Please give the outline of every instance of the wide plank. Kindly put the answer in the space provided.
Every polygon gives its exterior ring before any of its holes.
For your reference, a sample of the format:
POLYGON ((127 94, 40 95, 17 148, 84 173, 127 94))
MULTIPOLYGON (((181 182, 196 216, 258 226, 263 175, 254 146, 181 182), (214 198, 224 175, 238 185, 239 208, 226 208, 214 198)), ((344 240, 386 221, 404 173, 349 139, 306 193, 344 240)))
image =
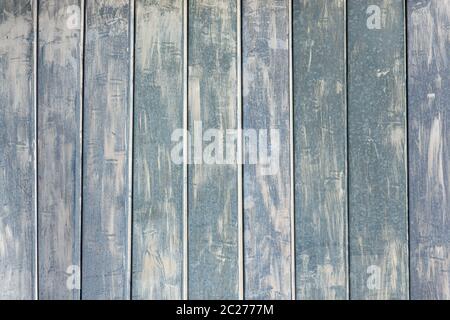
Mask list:
POLYGON ((244 240, 245 286, 244 284, 245 299, 291 299, 294 288, 292 288, 291 215, 290 124, 289 19, 290 1, 286 0, 265 1, 259 0, 243 0, 242 5, 242 50, 243 120, 244 166, 243 170, 244 240), (252 155, 255 148, 257 155, 257 162, 252 155))
POLYGON ((80 299, 81 215, 81 77, 82 53, 81 32, 82 13, 80 0, 39 1, 38 62, 38 162, 39 166, 38 185, 38 205, 39 299, 80 299))
POLYGON ((33 19, 36 8, 36 2, 29 0, 1 0, 0 5, 0 289, 0 299, 36 299, 36 190, 35 186, 36 176, 35 92, 34 88, 35 76, 33 72, 35 65, 34 51, 35 23, 33 19))
POLYGON ((183 17, 183 0, 162 0, 158 2, 143 0, 136 2, 136 36, 134 129, 133 212, 133 272, 132 279, 133 299, 181 299, 183 286, 182 276, 183 266, 183 165, 172 158, 172 150, 175 146, 171 135, 183 127, 183 17))
POLYGON ((406 98, 404 1, 400 0, 362 0, 347 2, 348 10, 348 70, 349 190, 350 298, 355 299, 408 299, 408 224, 407 207, 406 142, 406 98))
POLYGON ((131 57, 130 42, 130 2, 126 0, 91 0, 86 2, 86 25, 84 79, 83 177, 82 258, 82 299, 130 299, 130 215, 131 188, 129 159, 131 151, 130 140, 130 84, 131 57))
POLYGON ((295 191, 296 299, 346 299, 348 295, 347 234, 347 131, 345 38, 346 34, 345 11, 345 0, 300 0, 293 2, 293 35, 294 117, 295 191))
POLYGON ((450 68, 448 64, 450 45, 449 31, 450 13, 450 1, 435 0, 423 1, 408 1, 408 69, 409 145, 409 180, 411 275, 411 299, 450 299, 450 213, 449 209, 450 189, 448 184, 450 180, 450 112, 449 108, 450 96, 450 68))
POLYGON ((223 145, 227 129, 237 129, 237 1, 189 0, 188 7, 188 128, 191 138, 190 161, 188 175, 188 299, 238 299, 238 277, 238 173, 236 161, 225 163, 225 156, 234 156, 223 152, 223 145))

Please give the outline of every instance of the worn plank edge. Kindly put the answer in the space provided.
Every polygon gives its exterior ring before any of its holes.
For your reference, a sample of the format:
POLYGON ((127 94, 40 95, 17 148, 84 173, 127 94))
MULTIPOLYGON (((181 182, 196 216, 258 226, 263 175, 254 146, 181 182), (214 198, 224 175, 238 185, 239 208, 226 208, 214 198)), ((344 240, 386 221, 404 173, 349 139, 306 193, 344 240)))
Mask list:
POLYGON ((188 139, 187 132, 189 119, 188 118, 188 14, 189 10, 188 5, 188 0, 183 0, 183 130, 183 197, 183 259, 182 282, 182 300, 188 300, 188 258, 189 254, 188 249, 188 170, 188 139))
POLYGON ((84 137, 84 76, 85 54, 86 12, 86 5, 85 0, 81 0, 81 7, 80 11, 82 16, 80 19, 80 46, 81 44, 80 53, 80 113, 80 131, 79 129, 80 152, 79 159, 81 168, 80 169, 80 198, 79 196, 80 213, 79 221, 80 229, 80 280, 79 278, 80 284, 79 299, 82 300, 83 280, 82 274, 83 274, 83 205, 83 183, 84 161, 83 163, 84 155, 84 145, 83 141, 84 137))
POLYGON ((128 182, 129 186, 128 203, 128 228, 127 232, 128 238, 127 244, 128 248, 127 275, 127 280, 129 283, 129 300, 132 300, 132 266, 133 248, 132 244, 133 234, 133 193, 134 189, 133 180, 134 166, 133 162, 134 146, 133 134, 134 132, 134 92, 135 74, 134 70, 135 62, 135 37, 136 39, 135 28, 136 15, 135 6, 135 0, 130 0, 129 19, 129 46, 130 50, 129 77, 129 134, 128 171, 128 182))
POLYGON ((345 243, 346 265, 345 267, 347 272, 346 275, 346 290, 347 300, 351 300, 350 283, 350 215, 350 211, 349 209, 350 203, 349 184, 350 186, 349 163, 349 132, 348 119, 349 121, 348 112, 348 96, 349 98, 348 73, 349 68, 348 65, 349 60, 348 57, 348 17, 348 8, 347 1, 344 1, 344 39, 345 43, 344 47, 345 73, 345 109, 346 117, 345 115, 346 137, 345 141, 346 155, 346 161, 345 165, 346 177, 346 213, 345 217, 347 221, 346 222, 344 227, 345 237, 345 243))
POLYGON ((408 287, 407 292, 407 300, 411 300, 411 257, 410 230, 410 221, 409 198, 409 180, 410 182, 409 170, 409 107, 408 109, 409 103, 409 84, 408 69, 409 65, 408 60, 408 22, 408 1, 403 1, 403 11, 404 15, 403 18, 404 22, 403 29, 404 35, 403 39, 404 49, 404 71, 405 87, 404 91, 405 95, 405 102, 406 106, 405 115, 405 161, 406 183, 406 224, 407 252, 407 256, 408 260, 407 265, 407 283, 408 287))
POLYGON ((237 188, 238 196, 237 200, 238 210, 238 268, 239 274, 238 279, 239 283, 238 292, 240 300, 244 300, 244 231, 243 188, 243 124, 242 89, 242 0, 237 0, 237 80, 237 128, 238 132, 237 151, 237 162, 238 175, 237 188))
POLYGON ((290 168, 291 172, 290 183, 291 183, 290 190, 290 209, 291 227, 290 231, 291 235, 291 300, 296 300, 296 270, 295 231, 296 226, 295 225, 295 164, 294 155, 295 151, 294 146, 294 103, 293 84, 294 80, 293 67, 293 1, 289 1, 288 7, 289 17, 289 35, 288 39, 289 61, 289 99, 290 121, 290 141, 289 145, 290 149, 290 168))
POLYGON ((33 0, 32 3, 33 33, 33 100, 34 115, 33 113, 34 121, 34 133, 35 137, 33 150, 34 154, 34 169, 35 173, 34 182, 34 233, 35 231, 34 237, 35 241, 34 246, 35 253, 34 258, 34 290, 33 294, 35 300, 39 300, 39 275, 38 271, 39 263, 38 240, 38 174, 38 152, 37 148, 38 138, 38 74, 38 52, 39 48, 38 41, 38 30, 39 25, 38 18, 38 0, 33 0))

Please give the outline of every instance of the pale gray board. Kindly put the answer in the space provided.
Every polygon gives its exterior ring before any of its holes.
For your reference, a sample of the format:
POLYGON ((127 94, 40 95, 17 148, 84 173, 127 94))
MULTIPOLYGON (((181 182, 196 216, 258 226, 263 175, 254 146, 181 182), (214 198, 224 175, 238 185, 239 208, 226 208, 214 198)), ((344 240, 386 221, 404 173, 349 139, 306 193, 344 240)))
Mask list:
POLYGON ((1 0, 0 5, 0 289, 0 299, 36 299, 36 231, 35 181, 36 177, 35 154, 36 149, 34 91, 34 34, 33 7, 35 3, 30 0, 1 0))
POLYGON ((345 15, 345 0, 300 0, 293 2, 293 29, 294 127, 295 173, 296 279, 297 299, 325 299, 329 300, 348 299, 347 237, 347 135, 345 34, 346 30, 345 15))
POLYGON ((129 182, 129 154, 131 150, 129 142, 130 120, 129 88, 130 84, 130 6, 127 0, 108 1, 104 0, 91 0, 86 2, 86 20, 84 97, 83 160, 82 272, 82 299, 126 299, 130 298, 129 223, 131 186, 129 182))
POLYGON ((80 291, 77 282, 80 266, 81 216, 81 102, 80 88, 81 66, 81 4, 80 0, 46 1, 40 0, 39 4, 38 57, 38 164, 39 171, 38 180, 38 205, 39 299, 79 299, 80 291))
POLYGON ((408 245, 406 151, 406 114, 404 12, 404 3, 400 0, 361 0, 347 2, 348 36, 348 104, 349 150, 349 223, 350 249, 350 295, 352 299, 408 299, 408 245), (371 14, 365 13, 370 5, 377 5, 381 11, 381 29, 368 29, 367 20, 371 14))
MULTIPOLYGON (((238 172, 236 164, 224 165, 198 163, 189 165, 188 176, 188 243, 189 247, 188 258, 188 299, 238 299, 238 192, 238 172)), ((210 129, 237 129, 237 1, 190 0, 189 4, 188 83, 189 92, 188 107, 188 128, 194 142, 194 123, 202 120, 203 131, 210 129)), ((208 151, 207 147, 212 142, 204 142, 202 150, 208 151)), ((192 161, 195 161, 194 148, 190 148, 192 161)))
POLYGON ((183 126, 183 0, 164 0, 157 2, 146 0, 137 0, 136 5, 136 35, 134 132, 133 209, 133 275, 132 279, 133 299, 182 299, 183 233, 183 165, 172 161, 171 152, 177 143, 171 141, 172 133, 183 126))
MULTIPOLYGON (((289 13, 290 1, 286 0, 265 1, 253 0, 243 0, 242 6, 243 112, 243 129, 267 130, 269 144, 268 154, 273 157, 273 170, 263 163, 251 164, 249 158, 245 156, 244 173, 244 238, 245 286, 244 290, 246 299, 291 299, 294 288, 292 288, 291 221, 290 123, 289 58, 289 13), (274 153, 276 140, 270 141, 270 129, 279 130, 279 159, 274 153)), ((262 138, 257 149, 262 152, 268 145, 262 138)), ((244 154, 248 147, 248 141, 244 148, 244 154)))
POLYGON ((450 126, 450 68, 448 64, 450 45, 448 34, 450 18, 450 0, 408 1, 408 38, 409 76, 408 80, 409 88, 409 175, 411 274, 411 299, 450 299, 450 214, 449 209, 450 189, 448 185, 450 178, 449 130, 450 126))

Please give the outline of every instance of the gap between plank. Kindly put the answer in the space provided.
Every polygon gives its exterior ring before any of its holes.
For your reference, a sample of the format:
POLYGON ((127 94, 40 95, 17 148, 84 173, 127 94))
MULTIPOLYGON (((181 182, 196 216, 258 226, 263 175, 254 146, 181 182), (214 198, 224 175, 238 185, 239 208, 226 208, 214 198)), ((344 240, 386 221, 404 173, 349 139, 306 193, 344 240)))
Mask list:
POLYGON ((403 2, 404 20, 404 66, 405 88, 405 105, 406 109, 405 114, 405 162, 406 184, 406 213, 407 217, 406 221, 407 227, 406 225, 407 234, 406 232, 408 246, 407 247, 408 262, 407 275, 407 280, 408 288, 407 292, 409 301, 411 298, 411 260, 410 229, 410 222, 409 199, 409 133, 409 118, 408 107, 409 103, 408 90, 409 86, 408 79, 408 15, 408 1, 403 2))
POLYGON ((238 268, 239 272, 238 277, 239 281, 238 288, 239 299, 244 301, 244 230, 243 226, 244 222, 243 209, 243 144, 243 125, 242 121, 243 117, 242 100, 242 0, 237 0, 237 107, 238 143, 237 147, 238 189, 238 268))
POLYGON ((80 184, 79 189, 80 195, 78 200, 78 204, 80 209, 79 222, 79 249, 80 279, 79 300, 83 299, 82 298, 82 251, 83 243, 82 239, 83 233, 82 234, 83 226, 83 167, 83 156, 84 152, 83 143, 84 103, 84 66, 85 46, 84 42, 85 36, 85 0, 81 0, 81 8, 80 12, 82 16, 80 18, 80 68, 79 72, 80 80, 80 93, 79 130, 79 134, 80 152, 79 156, 80 168, 80 184))
POLYGON ((183 129, 184 127, 183 134, 183 271, 182 296, 183 300, 188 300, 188 183, 187 185, 188 177, 188 139, 187 135, 188 125, 188 50, 188 0, 183 0, 183 129))
POLYGON ((290 178, 290 203, 291 231, 290 229, 291 237, 291 294, 292 300, 296 300, 296 268, 295 245, 295 203, 294 199, 295 195, 295 188, 294 149, 294 119, 293 84, 294 80, 293 73, 293 16, 292 12, 293 8, 293 1, 291 0, 288 4, 289 37, 288 41, 289 45, 289 98, 290 120, 290 172, 291 170, 290 178))
POLYGON ((347 266, 346 270, 347 300, 351 300, 351 296, 350 275, 350 261, 351 263, 350 254, 350 205, 349 188, 350 182, 349 149, 349 144, 348 109, 348 97, 349 93, 348 86, 348 36, 347 32, 348 30, 348 8, 347 3, 348 2, 344 1, 344 32, 345 44, 344 49, 345 71, 345 88, 346 92, 345 97, 346 123, 345 122, 346 130, 346 146, 345 144, 346 152, 346 210, 346 216, 347 220, 345 233, 346 231, 346 258, 347 266))
POLYGON ((130 0, 129 5, 129 15, 130 19, 129 24, 129 48, 130 52, 129 73, 129 141, 128 164, 128 182, 129 186, 128 205, 128 250, 127 273, 127 282, 129 285, 129 299, 132 300, 132 254, 133 226, 133 164, 134 142, 133 138, 134 112, 134 65, 135 53, 134 49, 135 25, 135 0, 130 0))
POLYGON ((34 235, 35 242, 34 249, 35 250, 33 271, 35 276, 34 281, 33 300, 39 300, 39 269, 38 242, 39 238, 38 227, 38 89, 37 85, 38 79, 37 68, 38 60, 38 40, 39 42, 38 33, 38 0, 34 0, 32 4, 33 32, 33 93, 34 97, 33 101, 34 113, 33 115, 34 119, 34 131, 35 137, 33 154, 34 152, 34 170, 35 168, 34 185, 34 235))

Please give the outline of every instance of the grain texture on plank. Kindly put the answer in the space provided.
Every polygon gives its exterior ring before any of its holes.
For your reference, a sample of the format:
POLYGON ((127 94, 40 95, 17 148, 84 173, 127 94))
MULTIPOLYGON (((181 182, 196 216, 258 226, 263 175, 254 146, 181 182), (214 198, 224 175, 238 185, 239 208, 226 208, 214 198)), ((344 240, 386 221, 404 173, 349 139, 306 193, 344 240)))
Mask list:
POLYGON ((86 1, 86 22, 84 92, 83 165, 82 269, 82 299, 126 299, 130 298, 129 237, 129 203, 130 199, 129 170, 129 133, 130 129, 129 108, 130 36, 129 32, 130 10, 129 1, 123 0, 108 1, 100 0, 86 1))
POLYGON ((35 299, 36 266, 35 261, 36 229, 35 186, 36 173, 35 162, 35 142, 34 73, 34 45, 33 8, 34 2, 30 0, 2 0, 0 4, 0 289, 0 299, 35 299))
POLYGON ((344 0, 293 1, 293 41, 294 111, 295 173, 295 209, 296 281, 297 299, 344 299, 348 298, 347 253, 347 161, 346 145, 347 141, 346 114, 345 5, 344 0))
POLYGON ((350 294, 352 299, 408 299, 408 244, 407 211, 406 142, 405 41, 404 36, 404 5, 402 0, 362 0, 347 2, 348 10, 348 93, 349 161, 349 227, 350 249, 350 294))
POLYGON ((189 94, 188 105, 188 128, 191 133, 193 145, 190 150, 192 162, 188 171, 188 236, 189 240, 188 267, 188 299, 238 299, 238 218, 237 196, 238 176, 236 163, 222 164, 221 145, 225 137, 206 137, 201 148, 201 134, 211 129, 222 130, 237 129, 237 121, 237 1, 190 0, 189 4, 188 81, 189 94), (218 148, 211 147, 216 143, 218 148))
POLYGON ((79 299, 80 292, 79 282, 81 227, 81 109, 80 82, 81 72, 81 2, 77 0, 56 1, 39 1, 38 62, 38 162, 39 166, 38 185, 38 205, 39 299, 79 299))
POLYGON ((183 0, 164 0, 157 2, 146 0, 136 1, 136 41, 135 78, 134 134, 133 207, 133 274, 132 279, 133 299, 182 299, 183 234, 183 166, 172 161, 171 154, 173 144, 171 140, 172 134, 176 129, 183 128, 183 0))
POLYGON ((289 76, 289 1, 285 0, 270 1, 252 0, 244 0, 242 4, 243 94, 244 162, 243 174, 244 178, 244 225, 245 299, 292 299, 291 279, 291 255, 290 154, 290 109, 289 76), (256 165, 250 151, 254 145, 251 132, 247 130, 257 130, 258 142, 257 150, 258 160, 256 165))
POLYGON ((450 1, 408 1, 408 26, 409 100, 409 189, 410 223, 411 273, 411 299, 450 299, 450 214, 449 209, 450 189, 449 185, 450 177, 450 112, 449 108, 450 94, 450 67, 448 63, 450 56, 450 39, 448 35, 450 20, 450 1))

